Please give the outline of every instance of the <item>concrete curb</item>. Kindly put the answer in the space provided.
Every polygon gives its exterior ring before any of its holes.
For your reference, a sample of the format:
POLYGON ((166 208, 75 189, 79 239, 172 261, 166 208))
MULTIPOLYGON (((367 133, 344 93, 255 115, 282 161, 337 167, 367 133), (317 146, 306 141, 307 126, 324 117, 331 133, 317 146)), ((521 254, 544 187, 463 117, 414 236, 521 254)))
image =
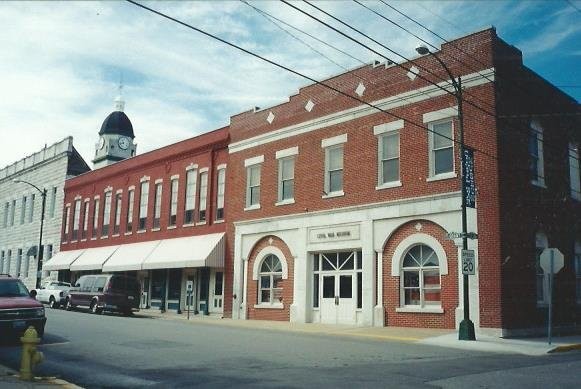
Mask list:
POLYGON ((0 374, 0 387, 4 387, 2 383, 9 383, 11 388, 20 388, 43 387, 55 387, 55 386, 67 389, 85 389, 81 387, 59 378, 49 376, 45 377, 39 376, 35 376, 32 381, 28 381, 20 380, 18 372, 4 365, 0 365, 2 374, 0 374))
POLYGON ((547 352, 549 353, 555 353, 566 352, 570 351, 581 350, 581 343, 576 343, 578 344, 574 344, 564 345, 558 346, 547 352))

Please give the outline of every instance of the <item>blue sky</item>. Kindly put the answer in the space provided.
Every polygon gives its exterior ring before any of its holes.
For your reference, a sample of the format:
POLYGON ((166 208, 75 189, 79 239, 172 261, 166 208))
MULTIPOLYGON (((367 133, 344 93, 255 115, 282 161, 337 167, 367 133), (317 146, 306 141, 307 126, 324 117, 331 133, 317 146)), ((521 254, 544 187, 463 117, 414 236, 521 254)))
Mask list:
MULTIPOLYGON (((121 73, 124 81, 125 111, 132 120, 140 153, 226 125, 230 116, 255 106, 266 107, 284 101, 308 82, 143 10, 126 2, 0 2, 1 35, 0 87, 0 168, 72 134, 77 148, 89 163, 93 155, 98 131, 103 120, 111 112, 121 73)), ((579 101, 581 96, 581 1, 387 1, 393 6, 449 40, 494 25, 500 37, 522 50, 525 64, 579 101)), ((378 58, 375 54, 345 39, 282 3, 255 1, 251 4, 349 53, 354 59, 325 46, 309 37, 285 27, 328 58, 322 56, 287 34, 241 1, 193 2, 163 2, 145 2, 145 4, 318 79, 322 79, 378 58)), ((386 22, 355 3, 326 1, 315 4, 406 56, 413 57, 418 39, 386 22)), ((364 4, 416 33, 436 46, 443 42, 374 0, 364 4)), ((320 16, 303 2, 293 4, 320 16)))

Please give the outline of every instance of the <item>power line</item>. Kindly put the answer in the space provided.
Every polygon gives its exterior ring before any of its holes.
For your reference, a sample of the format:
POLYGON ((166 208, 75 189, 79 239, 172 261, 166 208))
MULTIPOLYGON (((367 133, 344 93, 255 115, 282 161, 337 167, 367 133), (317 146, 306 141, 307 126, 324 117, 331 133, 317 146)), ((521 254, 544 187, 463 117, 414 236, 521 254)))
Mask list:
MULTIPOLYGON (((163 13, 132 0, 125 0, 128 2, 157 15, 181 25, 236 49, 270 64, 276 67, 280 68, 331 90, 346 97, 359 102, 372 108, 378 111, 409 123, 423 130, 437 135, 454 143, 459 144, 457 140, 440 134, 429 128, 391 112, 382 109, 377 106, 340 90, 332 86, 319 81, 315 79, 260 55, 208 32, 163 13)), ((476 148, 472 148, 474 151, 487 156, 498 161, 498 157, 476 148)))
MULTIPOLYGON (((356 43, 377 54, 391 61, 389 58, 376 51, 370 47, 332 26, 327 23, 326 22, 291 4, 285 0, 280 1, 314 20, 356 43)), ((307 4, 321 12, 340 23, 362 35, 368 39, 405 59, 410 63, 418 65, 414 61, 408 60, 403 56, 360 31, 354 27, 316 6, 310 3, 306 0, 302 0, 307 4)), ((469 105, 496 119, 499 119, 496 113, 487 110, 469 100, 461 99, 469 105)), ((452 92, 417 73, 417 77, 422 79, 451 95, 456 96, 452 92)), ((396 61, 395 65, 405 70, 410 70, 396 61)), ((533 129, 527 129, 525 135, 528 135, 531 130, 537 133, 541 133, 533 129)), ((545 142, 545 139, 540 139, 540 141, 548 146, 554 146, 545 142)), ((517 127, 517 131, 523 132, 522 128, 517 127)), ((465 95, 472 97, 468 92, 465 95)))
POLYGON ((575 6, 573 2, 569 0, 566 0, 566 1, 572 8, 576 10, 576 11, 581 13, 581 9, 580 9, 576 6, 575 6))

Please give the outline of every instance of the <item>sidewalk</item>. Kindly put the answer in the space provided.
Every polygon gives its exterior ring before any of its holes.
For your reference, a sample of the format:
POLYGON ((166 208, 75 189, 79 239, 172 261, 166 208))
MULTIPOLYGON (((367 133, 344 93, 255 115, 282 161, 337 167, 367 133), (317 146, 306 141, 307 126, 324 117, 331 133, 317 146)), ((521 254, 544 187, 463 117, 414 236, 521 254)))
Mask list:
POLYGON ((54 377, 35 377, 35 380, 30 382, 22 381, 18 378, 18 372, 0 364, 0 389, 10 388, 19 389, 31 388, 38 389, 55 389, 59 388, 72 389, 79 389, 80 387, 63 380, 58 379, 54 377))
MULTIPOLYGON (((374 339, 380 341, 397 341, 468 350, 503 353, 514 353, 535 356, 545 355, 549 353, 576 350, 581 350, 581 336, 553 337, 552 345, 548 345, 546 337, 540 338, 507 339, 482 335, 477 334, 477 341, 460 341, 456 330, 397 327, 360 327, 341 325, 332 325, 316 323, 298 323, 256 320, 235 320, 213 316, 191 315, 189 321, 192 325, 201 324, 209 324, 242 328, 297 332, 313 334, 374 339)), ((179 314, 171 312, 162 313, 156 310, 143 310, 137 315, 165 320, 178 320, 187 321, 187 313, 179 314)))

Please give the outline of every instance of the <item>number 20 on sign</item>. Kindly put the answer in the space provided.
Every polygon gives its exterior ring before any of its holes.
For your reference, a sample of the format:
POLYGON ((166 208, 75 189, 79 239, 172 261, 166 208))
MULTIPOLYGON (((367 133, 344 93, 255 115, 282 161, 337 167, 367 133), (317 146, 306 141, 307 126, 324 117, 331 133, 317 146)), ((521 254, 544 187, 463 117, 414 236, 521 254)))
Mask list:
POLYGON ((462 274, 467 275, 474 275, 475 273, 475 259, 474 250, 462 250, 462 274))

